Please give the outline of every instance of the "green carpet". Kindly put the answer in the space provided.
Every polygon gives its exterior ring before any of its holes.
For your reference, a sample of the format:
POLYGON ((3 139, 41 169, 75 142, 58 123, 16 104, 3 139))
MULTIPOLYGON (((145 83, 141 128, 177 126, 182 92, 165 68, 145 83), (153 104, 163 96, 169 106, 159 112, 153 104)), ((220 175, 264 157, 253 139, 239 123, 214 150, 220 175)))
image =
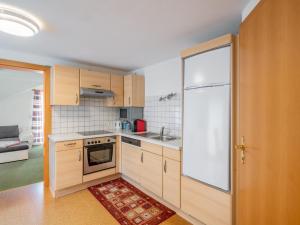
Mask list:
POLYGON ((43 181, 43 145, 39 146, 34 146, 29 152, 29 159, 20 161, 6 163, 0 164, 0 191, 31 184, 43 181))

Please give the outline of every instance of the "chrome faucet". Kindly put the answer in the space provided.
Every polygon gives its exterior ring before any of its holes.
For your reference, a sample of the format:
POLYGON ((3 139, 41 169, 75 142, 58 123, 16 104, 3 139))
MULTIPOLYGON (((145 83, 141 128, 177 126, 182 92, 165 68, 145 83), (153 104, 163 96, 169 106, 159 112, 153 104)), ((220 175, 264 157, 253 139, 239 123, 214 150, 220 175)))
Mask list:
POLYGON ((164 131, 165 127, 163 126, 162 125, 160 132, 160 137, 162 138, 164 135, 164 131))

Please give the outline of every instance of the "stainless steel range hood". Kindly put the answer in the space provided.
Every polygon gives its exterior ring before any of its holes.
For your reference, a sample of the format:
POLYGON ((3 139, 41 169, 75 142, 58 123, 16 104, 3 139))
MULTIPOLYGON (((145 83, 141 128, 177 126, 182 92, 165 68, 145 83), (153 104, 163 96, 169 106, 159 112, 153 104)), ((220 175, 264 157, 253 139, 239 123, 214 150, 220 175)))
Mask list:
POLYGON ((85 88, 80 88, 80 96, 89 97, 100 97, 98 98, 105 97, 110 97, 114 96, 114 93, 112 91, 108 90, 95 89, 85 88))

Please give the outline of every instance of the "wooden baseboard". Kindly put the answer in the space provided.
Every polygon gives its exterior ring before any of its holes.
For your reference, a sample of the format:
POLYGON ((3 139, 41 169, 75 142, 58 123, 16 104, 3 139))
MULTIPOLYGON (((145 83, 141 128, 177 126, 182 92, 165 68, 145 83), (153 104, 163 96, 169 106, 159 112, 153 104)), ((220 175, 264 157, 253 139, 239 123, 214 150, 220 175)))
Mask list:
POLYGON ((50 189, 51 192, 53 197, 56 198, 57 198, 70 194, 86 189, 91 186, 92 186, 108 181, 116 179, 122 176, 118 173, 119 174, 116 174, 98 179, 86 182, 75 186, 60 190, 54 191, 50 189))
POLYGON ((176 212, 179 216, 183 218, 189 222, 194 225, 205 225, 205 224, 196 219, 182 211, 181 209, 174 206, 160 197, 156 195, 150 191, 146 189, 139 184, 127 177, 123 175, 121 175, 122 178, 142 191, 159 202, 176 212))

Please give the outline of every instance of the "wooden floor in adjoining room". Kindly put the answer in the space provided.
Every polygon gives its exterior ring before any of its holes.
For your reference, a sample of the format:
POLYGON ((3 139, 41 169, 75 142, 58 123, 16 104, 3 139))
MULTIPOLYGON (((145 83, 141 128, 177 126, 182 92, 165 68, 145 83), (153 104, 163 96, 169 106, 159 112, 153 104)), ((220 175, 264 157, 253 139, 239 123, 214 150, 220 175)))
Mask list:
MULTIPOLYGON (((22 187, 1 192, 0 193, 0 224, 11 225, 9 224, 16 225, 117 225, 119 224, 101 204, 93 196, 88 190, 85 190, 56 199, 52 198, 49 189, 44 189, 43 182, 22 187)), ((163 225, 186 225, 190 224, 177 215, 176 215, 161 223, 163 225)))

